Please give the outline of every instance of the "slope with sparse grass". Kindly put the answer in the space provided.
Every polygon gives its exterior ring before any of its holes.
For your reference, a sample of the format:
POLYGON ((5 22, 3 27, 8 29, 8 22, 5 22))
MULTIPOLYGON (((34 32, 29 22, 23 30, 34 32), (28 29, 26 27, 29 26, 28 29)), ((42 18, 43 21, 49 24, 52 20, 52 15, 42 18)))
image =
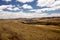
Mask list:
POLYGON ((60 18, 33 18, 35 19, 26 20, 21 23, 28 24, 34 24, 45 25, 53 25, 60 26, 60 18))
POLYGON ((51 25, 47 25, 35 24, 27 24, 29 23, 25 24, 21 22, 23 22, 23 20, 0 20, 0 40, 60 40, 60 26, 51 25))

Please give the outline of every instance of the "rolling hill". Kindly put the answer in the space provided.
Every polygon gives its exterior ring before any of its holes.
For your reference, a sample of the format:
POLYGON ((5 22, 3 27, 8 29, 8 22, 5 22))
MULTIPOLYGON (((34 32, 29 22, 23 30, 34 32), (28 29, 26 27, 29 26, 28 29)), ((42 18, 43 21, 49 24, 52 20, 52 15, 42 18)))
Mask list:
POLYGON ((25 19, 8 19, 2 20, 1 18, 0 23, 0 40, 60 40, 60 18, 54 17, 52 18, 39 18, 25 19))

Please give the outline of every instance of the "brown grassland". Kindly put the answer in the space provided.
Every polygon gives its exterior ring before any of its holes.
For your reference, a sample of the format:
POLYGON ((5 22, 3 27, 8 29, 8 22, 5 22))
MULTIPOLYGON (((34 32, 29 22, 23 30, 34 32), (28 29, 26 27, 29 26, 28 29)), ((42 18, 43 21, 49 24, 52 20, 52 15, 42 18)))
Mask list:
POLYGON ((51 18, 49 19, 38 19, 24 20, 0 20, 0 40, 60 40, 60 18, 51 18), (33 21, 34 21, 34 22, 33 23, 33 21))

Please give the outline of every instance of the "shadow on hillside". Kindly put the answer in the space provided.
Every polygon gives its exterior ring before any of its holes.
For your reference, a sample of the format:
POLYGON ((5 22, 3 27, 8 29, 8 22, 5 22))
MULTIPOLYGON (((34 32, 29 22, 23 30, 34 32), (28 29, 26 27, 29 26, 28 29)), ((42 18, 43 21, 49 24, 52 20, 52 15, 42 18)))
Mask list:
POLYGON ((33 24, 44 25, 53 25, 60 26, 60 22, 40 22, 34 21, 36 22, 32 21, 25 21, 20 23, 27 24, 33 24))

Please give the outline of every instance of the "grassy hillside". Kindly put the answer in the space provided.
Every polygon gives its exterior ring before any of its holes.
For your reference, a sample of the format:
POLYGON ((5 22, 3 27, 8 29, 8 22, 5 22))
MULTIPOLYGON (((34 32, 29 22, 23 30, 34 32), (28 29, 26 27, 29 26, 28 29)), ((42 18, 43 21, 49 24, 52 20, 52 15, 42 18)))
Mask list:
POLYGON ((23 21, 22 23, 29 24, 38 24, 41 25, 39 24, 44 25, 55 25, 60 26, 60 18, 34 18, 32 19, 23 21))
MULTIPOLYGON (((46 25, 36 24, 38 23, 34 24, 30 24, 26 23, 27 24, 21 22, 28 22, 24 20, 0 20, 0 40, 60 40, 60 26, 50 25, 46 25)), ((42 21, 42 19, 32 19, 38 21, 39 22, 43 22, 47 23, 47 21, 46 20, 42 21)), ((56 18, 55 20, 57 22, 58 22, 59 19, 59 23, 60 22, 59 18, 58 20, 56 18)), ((50 20, 54 20, 54 19, 48 19, 50 20)), ((53 22, 55 22, 53 21, 51 21, 53 22)), ((32 21, 32 23, 33 23, 33 22, 32 21)))

